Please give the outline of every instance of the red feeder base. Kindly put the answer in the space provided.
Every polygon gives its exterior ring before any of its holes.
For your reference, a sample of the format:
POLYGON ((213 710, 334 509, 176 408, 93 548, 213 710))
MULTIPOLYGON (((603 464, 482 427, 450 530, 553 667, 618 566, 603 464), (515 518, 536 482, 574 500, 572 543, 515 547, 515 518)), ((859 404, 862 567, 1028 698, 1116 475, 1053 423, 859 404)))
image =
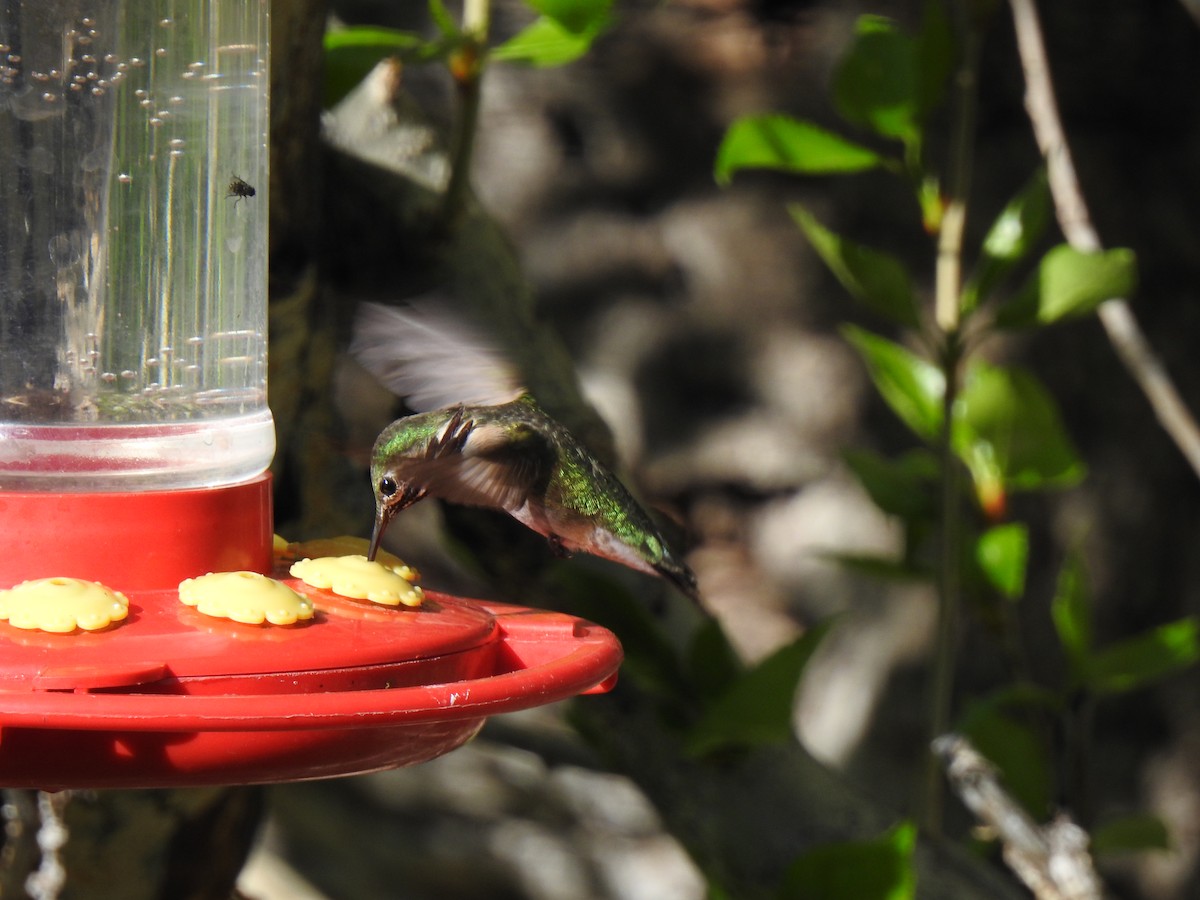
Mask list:
POLYGON ((478 731, 486 717, 611 688, 623 653, 610 631, 574 617, 522 607, 471 601, 428 592, 424 606, 391 608, 346 599, 305 585, 280 570, 274 576, 311 599, 318 613, 307 623, 283 627, 243 625, 203 615, 178 601, 177 581, 218 569, 270 570, 270 483, 265 479, 221 491, 187 491, 176 494, 39 496, 0 494, 0 512, 10 524, 9 539, 37 555, 10 552, 0 564, 0 588, 26 579, 59 575, 98 580, 130 597, 129 617, 104 631, 54 634, 22 630, 0 621, 0 785, 43 789, 156 787, 281 782, 361 773, 426 761, 460 746, 478 731), (32 524, 24 538, 15 518, 35 507, 54 520, 32 524))

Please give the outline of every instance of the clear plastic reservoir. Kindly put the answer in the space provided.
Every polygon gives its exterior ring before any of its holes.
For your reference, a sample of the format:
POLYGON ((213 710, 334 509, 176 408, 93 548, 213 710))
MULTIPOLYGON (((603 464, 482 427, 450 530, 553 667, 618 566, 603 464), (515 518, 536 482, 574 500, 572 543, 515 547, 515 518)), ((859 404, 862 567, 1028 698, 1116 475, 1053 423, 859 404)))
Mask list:
POLYGON ((268 53, 268 0, 6 0, 0 4, 0 490, 92 490, 169 489, 235 483, 262 473, 274 453, 274 431, 266 396, 268 53))

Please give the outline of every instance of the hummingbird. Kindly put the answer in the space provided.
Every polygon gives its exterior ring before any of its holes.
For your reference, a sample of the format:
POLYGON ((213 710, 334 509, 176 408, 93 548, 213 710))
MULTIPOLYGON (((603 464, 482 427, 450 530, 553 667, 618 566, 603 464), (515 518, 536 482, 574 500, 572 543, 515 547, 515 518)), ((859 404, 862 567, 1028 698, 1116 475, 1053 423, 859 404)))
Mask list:
POLYGON ((501 510, 547 539, 553 552, 563 557, 580 550, 664 578, 698 603, 698 584, 690 568, 671 550, 657 526, 619 479, 522 388, 499 356, 471 336, 460 323, 448 323, 426 309, 416 311, 360 302, 351 354, 397 393, 438 406, 394 421, 378 436, 371 455, 371 473, 377 510, 367 559, 374 559, 384 533, 396 514, 427 496, 458 504, 501 510), (420 370, 435 361, 450 365, 447 385, 432 387, 429 378, 442 378, 420 370), (462 361, 464 346, 477 348, 462 361), (401 344, 411 349, 411 356, 396 350, 401 344), (456 395, 460 402, 443 402, 456 395))

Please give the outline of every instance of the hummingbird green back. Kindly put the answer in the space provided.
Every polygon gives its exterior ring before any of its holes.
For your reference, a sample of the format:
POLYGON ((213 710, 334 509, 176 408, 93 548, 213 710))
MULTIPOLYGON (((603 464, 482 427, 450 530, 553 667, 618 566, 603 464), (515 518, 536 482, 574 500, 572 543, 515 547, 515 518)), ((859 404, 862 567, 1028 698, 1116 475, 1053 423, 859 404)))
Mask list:
POLYGON ((694 599, 698 591, 693 573, 670 550, 655 523, 618 479, 527 394, 515 400, 491 406, 459 406, 400 418, 381 433, 372 455, 372 477, 378 504, 372 553, 393 514, 428 495, 460 504, 501 509, 547 538, 557 553, 582 551, 665 577, 694 599))

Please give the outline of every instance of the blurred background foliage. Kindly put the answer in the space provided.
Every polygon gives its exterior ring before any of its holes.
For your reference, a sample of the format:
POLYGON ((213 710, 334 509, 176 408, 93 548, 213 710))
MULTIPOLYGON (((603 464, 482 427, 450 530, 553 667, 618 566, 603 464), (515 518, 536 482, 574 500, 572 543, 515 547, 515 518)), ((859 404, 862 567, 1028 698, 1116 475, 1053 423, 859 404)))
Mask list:
POLYGON ((1062 243, 1022 100, 1023 82, 1007 10, 1000 3, 546 0, 464 7, 340 0, 318 45, 311 32, 324 7, 277 1, 321 56, 276 69, 272 231, 272 405, 280 430, 278 527, 290 539, 370 529, 371 498, 364 461, 376 432, 403 409, 343 355, 357 300, 398 302, 448 288, 508 349, 545 405, 621 469, 634 489, 674 525, 716 622, 701 622, 659 583, 588 560, 554 561, 542 542, 498 519, 422 503, 398 520, 388 538, 434 588, 567 608, 615 628, 629 656, 619 690, 557 711, 491 722, 476 745, 419 769, 273 791, 272 845, 330 897, 1019 897, 992 844, 972 843, 970 818, 929 773, 928 739, 948 727, 969 734, 1038 821, 1063 807, 1091 832, 1103 878, 1124 897, 1189 897, 1200 888, 1200 772, 1196 768, 1197 482, 1105 339, 1092 310, 1110 296, 1127 296, 1186 399, 1200 395, 1191 346, 1197 324, 1194 186, 1200 100, 1180 86, 1197 83, 1200 29, 1179 1, 1044 4, 1046 40, 1066 130, 1106 253, 1085 255, 1062 243), (947 281, 937 254, 955 198, 965 199, 961 278, 947 281), (972 855, 929 839, 941 830, 972 855), (308 111, 324 106, 320 140, 308 111))

